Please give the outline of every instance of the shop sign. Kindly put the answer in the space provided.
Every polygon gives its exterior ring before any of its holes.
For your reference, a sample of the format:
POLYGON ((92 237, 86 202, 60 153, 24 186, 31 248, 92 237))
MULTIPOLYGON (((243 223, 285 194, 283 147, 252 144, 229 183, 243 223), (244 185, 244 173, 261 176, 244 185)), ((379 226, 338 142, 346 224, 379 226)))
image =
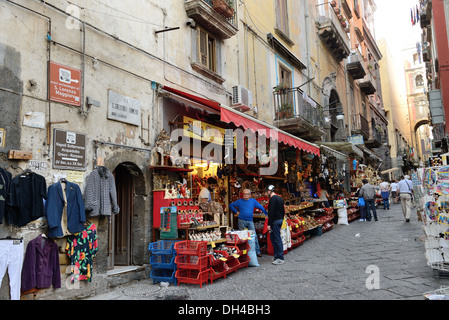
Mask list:
POLYGON ((58 129, 54 129, 53 164, 53 168, 58 169, 84 170, 86 163, 86 135, 68 131, 58 129))
POLYGON ((184 116, 183 118, 184 128, 184 136, 185 136, 206 142, 221 145, 223 145, 226 131, 222 128, 203 122, 199 121, 195 119, 184 116))
POLYGON ((363 145, 364 143, 363 135, 354 135, 348 138, 348 142, 349 142, 355 145, 363 145))
POLYGON ((139 100, 129 97, 120 94, 113 91, 109 90, 108 103, 108 119, 114 120, 134 125, 139 126, 141 122, 141 104, 139 100))
POLYGON ((77 69, 72 68, 52 62, 50 62, 49 93, 49 100, 68 104, 76 106, 80 106, 81 80, 81 71, 77 69))

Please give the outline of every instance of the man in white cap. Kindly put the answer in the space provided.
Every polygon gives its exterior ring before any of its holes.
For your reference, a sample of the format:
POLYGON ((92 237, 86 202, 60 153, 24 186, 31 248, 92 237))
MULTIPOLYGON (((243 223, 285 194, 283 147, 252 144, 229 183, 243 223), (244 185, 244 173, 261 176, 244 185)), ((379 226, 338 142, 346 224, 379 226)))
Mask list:
POLYGON ((404 175, 398 185, 398 190, 399 196, 401 201, 402 211, 406 220, 406 222, 410 222, 410 219, 412 211, 412 206, 413 188, 413 184, 411 180, 409 175, 404 175))
POLYGON ((275 187, 271 185, 267 187, 267 193, 270 198, 268 205, 268 230, 270 233, 270 239, 273 247, 274 255, 274 259, 272 263, 276 265, 284 264, 283 247, 283 242, 281 236, 281 229, 285 213, 283 198, 275 193, 275 187))

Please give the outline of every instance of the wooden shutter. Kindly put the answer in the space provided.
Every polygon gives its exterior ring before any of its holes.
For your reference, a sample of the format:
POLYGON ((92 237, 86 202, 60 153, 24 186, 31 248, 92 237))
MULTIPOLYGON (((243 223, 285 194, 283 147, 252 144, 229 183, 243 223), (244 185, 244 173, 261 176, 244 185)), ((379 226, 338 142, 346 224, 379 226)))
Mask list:
POLYGON ((199 36, 198 40, 199 52, 199 57, 200 63, 206 67, 208 67, 208 46, 207 33, 200 29, 199 30, 199 36))

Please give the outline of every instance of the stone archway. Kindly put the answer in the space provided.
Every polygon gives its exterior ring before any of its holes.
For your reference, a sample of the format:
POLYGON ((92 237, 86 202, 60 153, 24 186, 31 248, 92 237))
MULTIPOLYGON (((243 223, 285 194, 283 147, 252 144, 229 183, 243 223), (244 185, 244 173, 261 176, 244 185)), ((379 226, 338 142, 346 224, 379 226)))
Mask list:
POLYGON ((323 114, 326 119, 327 117, 329 121, 325 122, 326 140, 331 142, 342 141, 345 139, 344 130, 344 120, 339 119, 338 115, 343 112, 341 101, 338 92, 336 82, 337 73, 331 73, 330 76, 326 77, 323 82, 322 92, 324 97, 323 106, 323 114))
MULTIPOLYGON (((135 151, 131 152, 128 150, 117 150, 106 159, 104 165, 114 172, 116 176, 116 184, 119 188, 123 188, 126 190, 117 190, 117 193, 127 194, 127 199, 132 202, 127 206, 133 210, 126 214, 131 215, 129 228, 132 235, 129 240, 130 242, 129 265, 143 265, 147 256, 147 247, 150 240, 151 232, 151 215, 147 214, 151 211, 149 198, 150 174, 147 164, 148 162, 146 154, 135 151), (126 180, 120 179, 117 174, 122 174, 126 180)), ((104 238, 108 239, 106 244, 108 249, 107 255, 108 269, 112 269, 116 263, 114 260, 114 255, 115 245, 114 240, 116 228, 113 224, 114 220, 110 219, 108 226, 104 226, 105 232, 104 238)))

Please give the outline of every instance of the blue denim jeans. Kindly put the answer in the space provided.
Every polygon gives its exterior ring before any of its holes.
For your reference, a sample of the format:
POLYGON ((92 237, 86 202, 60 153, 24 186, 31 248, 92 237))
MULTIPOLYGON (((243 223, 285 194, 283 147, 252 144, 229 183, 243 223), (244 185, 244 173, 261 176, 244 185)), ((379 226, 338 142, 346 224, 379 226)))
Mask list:
POLYGON ((363 206, 358 207, 360 208, 360 213, 361 217, 359 218, 363 219, 366 219, 366 208, 367 207, 363 206))
POLYGON ((377 219, 377 213, 375 204, 375 200, 373 199, 365 199, 366 209, 366 219, 369 221, 371 221, 371 210, 373 213, 374 219, 377 219))
POLYGON ((388 191, 384 192, 382 190, 381 196, 382 194, 384 209, 389 209, 389 193, 388 191))
POLYGON ((274 258, 277 259, 284 260, 283 251, 283 244, 280 232, 282 226, 283 220, 284 219, 278 219, 280 220, 275 220, 270 227, 271 229, 270 238, 273 248, 274 254, 274 258))
POLYGON ((238 219, 238 226, 239 230, 243 230, 245 229, 252 230, 254 231, 255 239, 255 249, 257 255, 261 254, 261 252, 259 244, 257 235, 253 221, 249 221, 240 219, 238 219))

